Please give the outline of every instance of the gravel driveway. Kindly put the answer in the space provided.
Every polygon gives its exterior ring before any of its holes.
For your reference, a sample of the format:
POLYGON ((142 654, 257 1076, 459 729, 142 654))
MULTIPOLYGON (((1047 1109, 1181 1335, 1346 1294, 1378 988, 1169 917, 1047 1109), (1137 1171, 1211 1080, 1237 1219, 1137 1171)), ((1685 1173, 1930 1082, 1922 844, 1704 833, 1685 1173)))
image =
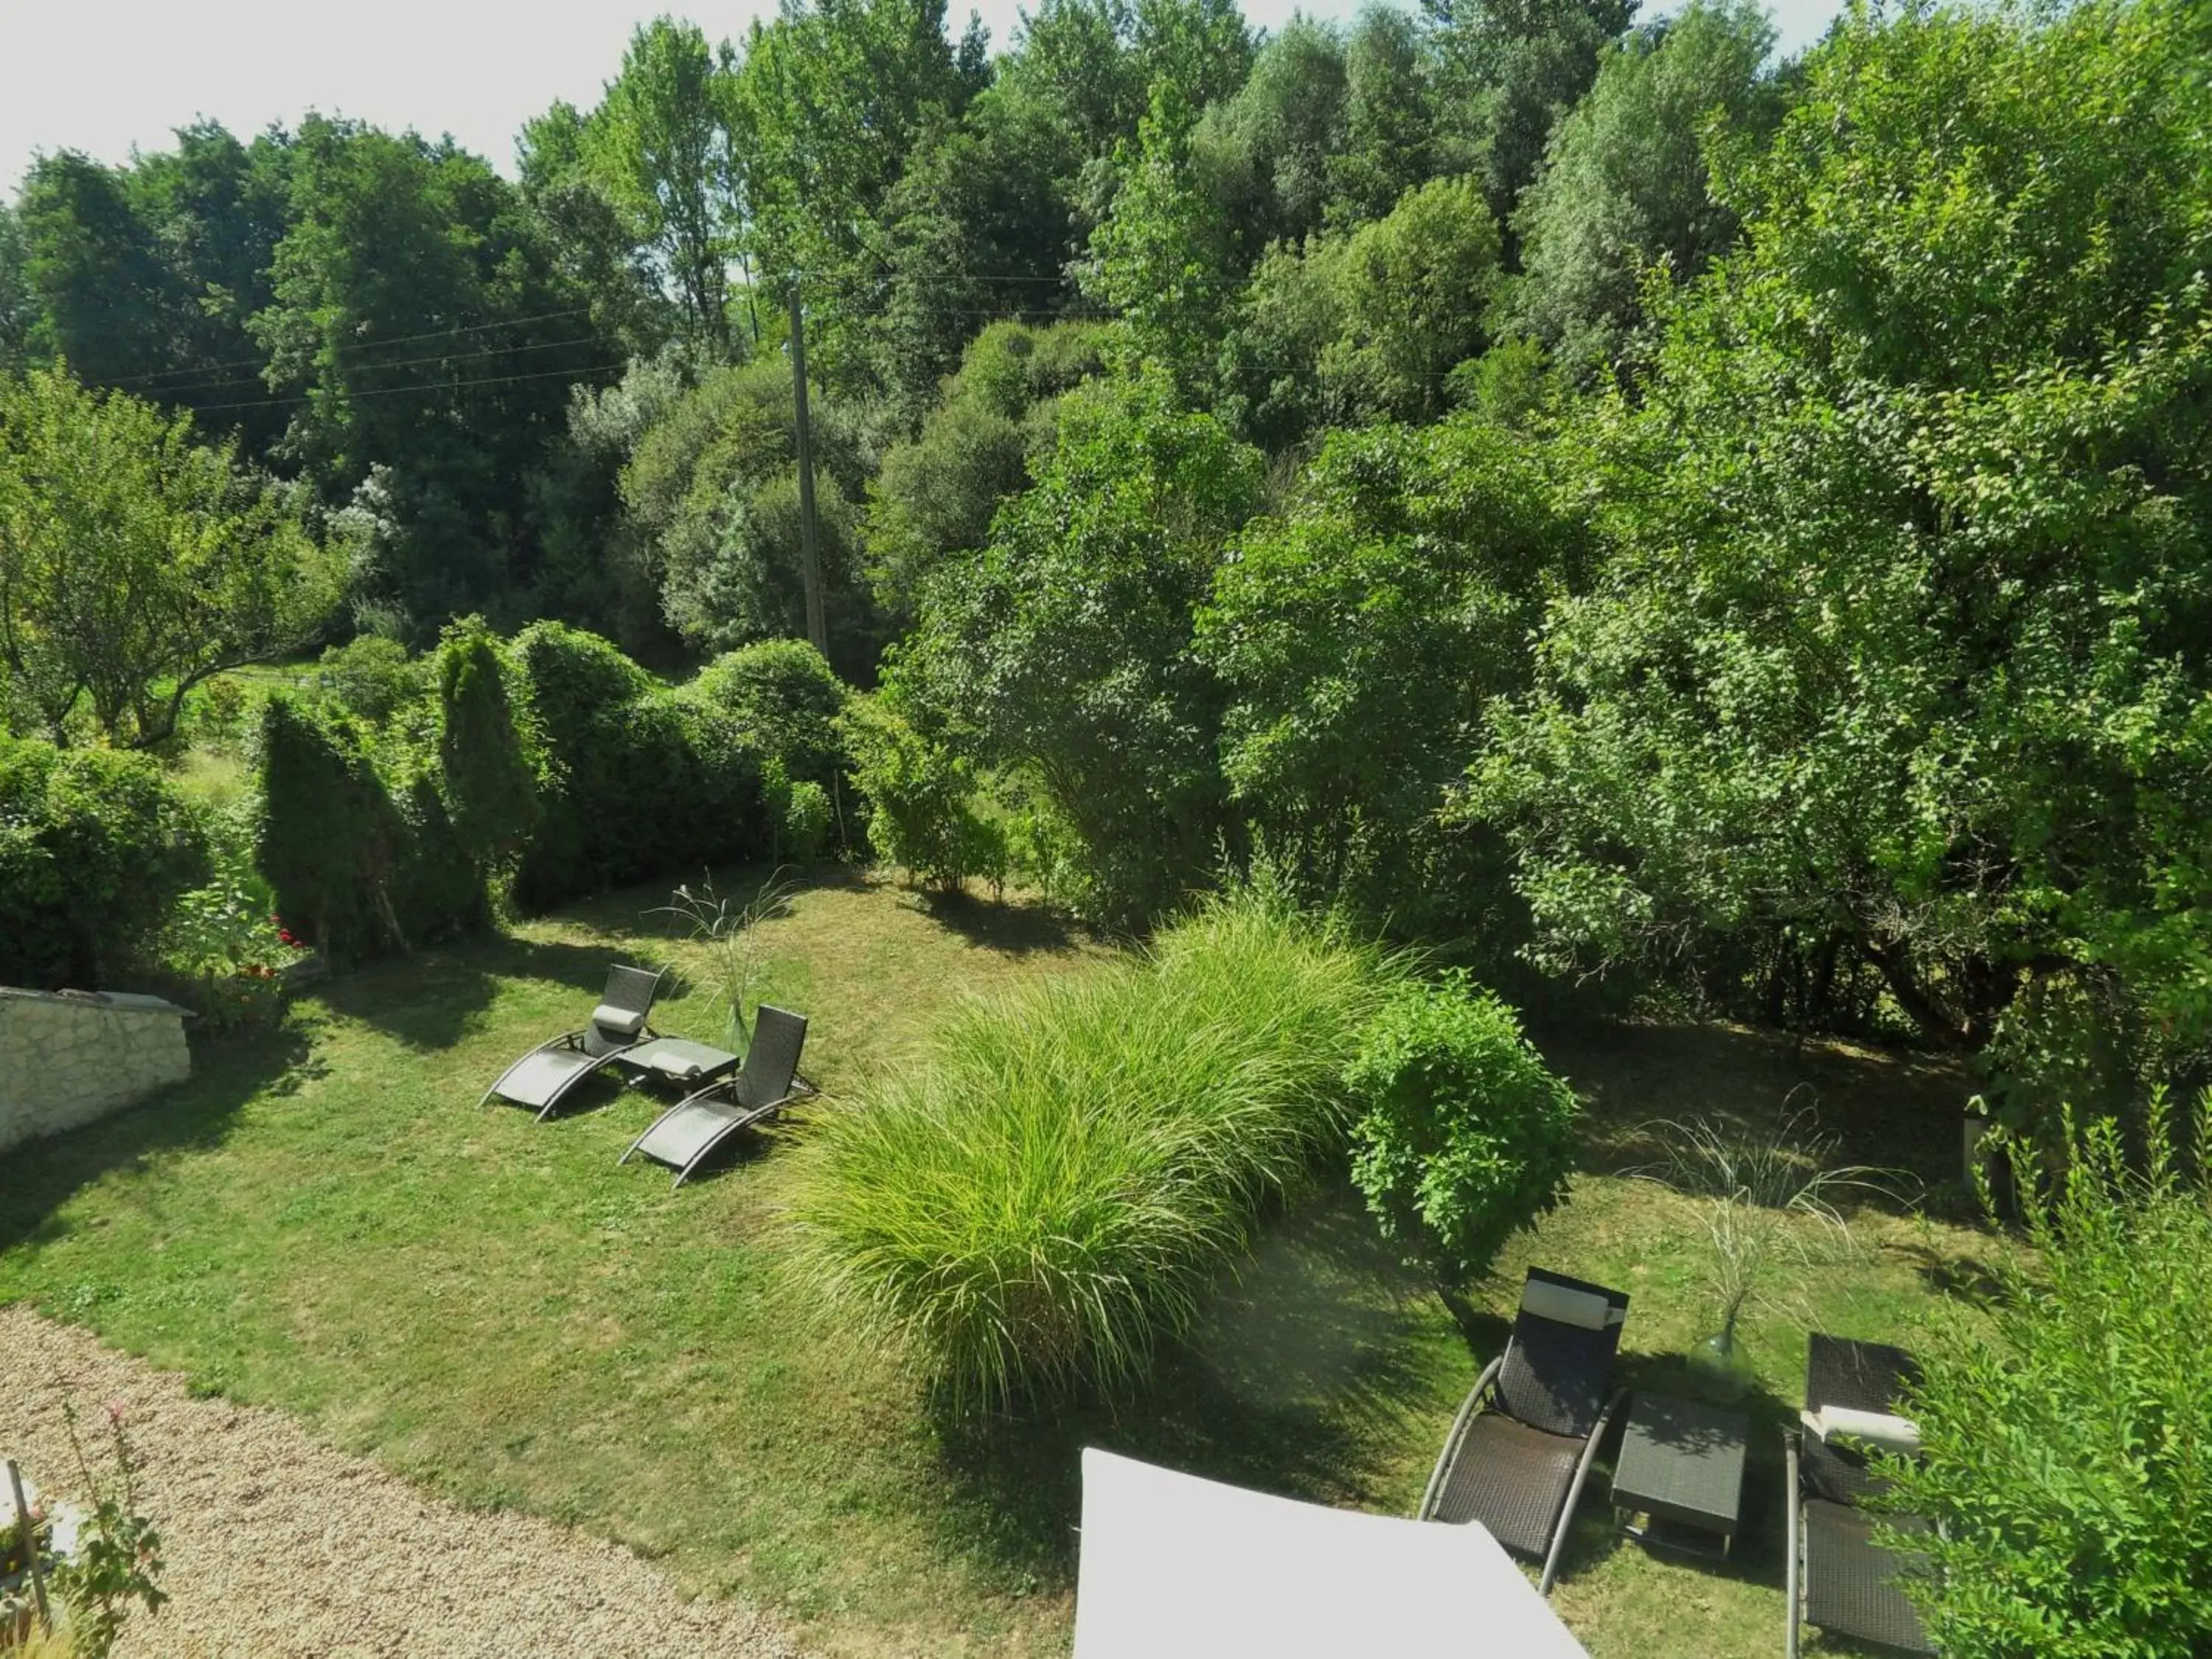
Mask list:
POLYGON ((112 1399, 125 1402, 132 1445, 143 1459, 141 1503, 162 1532, 171 1601, 154 1620, 135 1613, 118 1659, 216 1659, 434 1655, 445 1659, 568 1655, 660 1659, 796 1659, 797 1649, 763 1617, 738 1604, 686 1600, 660 1572, 621 1547, 515 1513, 478 1514, 424 1494, 364 1460, 325 1448, 281 1413, 188 1397, 181 1381, 22 1307, 0 1307, 0 1452, 17 1457, 51 1493, 76 1485, 61 1419, 62 1378, 88 1427, 104 1434, 100 1407, 112 1399))

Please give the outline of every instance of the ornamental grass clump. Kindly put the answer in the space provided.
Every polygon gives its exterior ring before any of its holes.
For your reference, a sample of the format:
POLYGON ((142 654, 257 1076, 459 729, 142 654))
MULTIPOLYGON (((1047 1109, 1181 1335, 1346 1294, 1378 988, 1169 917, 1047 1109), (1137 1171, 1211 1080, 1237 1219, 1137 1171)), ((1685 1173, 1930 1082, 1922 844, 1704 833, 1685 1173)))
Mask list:
POLYGON ((1116 1391, 1140 1381, 1160 1348, 1189 1327, 1205 1286, 1243 1250, 1258 1215, 1344 1137, 1345 1118, 1335 1082, 1389 965, 1375 951, 1263 895, 1243 890, 1212 901, 1163 933, 1146 957, 963 1006, 938 1032, 923 1060, 854 1110, 827 1116, 803 1157, 793 1207, 799 1270, 815 1303, 846 1328, 894 1346, 957 1404, 1000 1406, 1046 1391, 1116 1391))

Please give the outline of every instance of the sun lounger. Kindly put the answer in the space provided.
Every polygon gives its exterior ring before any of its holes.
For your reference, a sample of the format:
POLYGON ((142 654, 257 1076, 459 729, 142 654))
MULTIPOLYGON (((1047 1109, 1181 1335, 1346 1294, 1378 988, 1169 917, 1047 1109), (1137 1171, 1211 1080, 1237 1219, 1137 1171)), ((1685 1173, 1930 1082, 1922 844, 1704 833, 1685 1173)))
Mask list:
POLYGON ((758 1011, 744 1066, 733 1079, 725 1078, 690 1094, 660 1115, 617 1160, 620 1164, 640 1153, 677 1170, 672 1186, 680 1186, 714 1152, 733 1135, 766 1121, 793 1098, 814 1092, 797 1074, 807 1028, 805 1017, 764 1005, 758 1011))
POLYGON ((495 1097, 533 1109, 542 1121, 580 1081, 656 1036, 647 1023, 662 975, 642 969, 617 965, 610 969, 602 999, 585 1027, 550 1039, 507 1068, 480 1100, 480 1105, 495 1097))

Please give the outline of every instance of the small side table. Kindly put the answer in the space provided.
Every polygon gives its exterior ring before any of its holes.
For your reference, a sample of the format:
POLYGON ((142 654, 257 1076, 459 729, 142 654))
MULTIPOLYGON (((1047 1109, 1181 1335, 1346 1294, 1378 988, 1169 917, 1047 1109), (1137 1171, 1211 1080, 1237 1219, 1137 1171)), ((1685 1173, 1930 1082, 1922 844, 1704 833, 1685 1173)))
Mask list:
POLYGON ((639 1081, 650 1078, 691 1089, 701 1088, 738 1067, 739 1056, 713 1046, 683 1038, 660 1036, 630 1048, 616 1057, 617 1063, 632 1070, 639 1081))
POLYGON ((1726 1557, 1739 1521, 1749 1422, 1744 1415, 1669 1396, 1639 1391, 1627 1419, 1612 1485, 1613 1500, 1629 1534, 1650 1544, 1719 1558, 1726 1557))

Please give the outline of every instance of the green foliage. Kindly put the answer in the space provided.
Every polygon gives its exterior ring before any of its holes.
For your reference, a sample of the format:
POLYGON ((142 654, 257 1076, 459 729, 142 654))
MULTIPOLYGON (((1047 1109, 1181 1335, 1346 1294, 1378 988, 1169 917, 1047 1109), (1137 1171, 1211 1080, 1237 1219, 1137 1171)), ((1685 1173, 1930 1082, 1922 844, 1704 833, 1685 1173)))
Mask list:
POLYGON ((514 881, 516 902, 536 909, 615 884, 758 855, 768 845, 760 790, 760 757, 736 717, 707 696, 662 688, 608 641, 560 624, 540 622, 519 634, 509 648, 525 684, 543 745, 539 823, 522 848, 514 881))
POLYGON ((67 742, 86 719, 112 744, 155 747, 173 737, 189 692, 213 674, 291 649, 320 625, 337 595, 328 562, 303 530, 295 507, 274 485, 240 476, 231 451, 194 444, 190 422, 126 395, 89 392, 62 366, 0 380, 0 670, 55 740, 67 742))
POLYGON ((317 682, 350 714, 365 721, 379 725, 426 693, 430 684, 423 660, 411 657, 403 642, 374 634, 362 634, 343 645, 326 647, 318 662, 317 682))
POLYGON ((201 829, 151 758, 107 750, 61 750, 45 742, 0 736, 0 982, 40 988, 100 988, 145 954, 175 897, 206 878, 205 844, 201 829))
POLYGON ((1540 646, 1534 695, 1496 715, 1497 746, 1476 774, 1475 805, 1511 829, 1544 963, 1559 970, 1694 962, 1701 981, 1778 1012, 1798 987, 1813 1018, 1832 1018, 1832 990, 1861 968, 1927 1040, 1972 1050, 1992 1042, 2027 985, 2053 975, 2109 985, 2139 1033, 2132 1065, 2179 1065, 2212 1034, 2202 826, 2212 815, 2212 684, 2199 643, 2212 623, 2202 575, 2212 509, 2201 459, 2212 346, 2203 260, 2212 171, 2200 110, 2207 20, 2188 7, 2106 3, 2038 21, 1963 13, 1848 21, 1809 64, 1808 89, 1766 158, 1723 174, 1722 198, 1745 216, 1748 242, 1662 308, 1663 331, 1636 405, 1601 401, 1579 422, 1612 561, 1595 590, 1556 605, 1540 646))
POLYGON ((1346 1091, 1359 1115, 1352 1129, 1352 1176, 1387 1237, 1452 1286, 1486 1273, 1508 1237, 1558 1206, 1576 1160, 1577 1104, 1571 1088, 1546 1067, 1508 1006, 1456 970, 1435 981, 1407 984, 1390 998, 1364 1028, 1342 1078, 1346 1091))
POLYGON ((509 684, 514 671, 500 642, 477 616, 447 625, 434 659, 440 700, 439 774, 445 808, 453 835, 477 868, 487 874, 503 869, 535 829, 539 817, 533 733, 518 713, 509 684))
POLYGON ((134 1480, 138 1462, 124 1429, 125 1410, 119 1401, 106 1407, 115 1474, 111 1477, 95 1476, 83 1445, 73 1403, 64 1401, 64 1419, 82 1491, 89 1496, 89 1512, 82 1520, 76 1557, 54 1563, 52 1573, 52 1591, 69 1608, 70 1652, 84 1659, 106 1659, 122 1632, 135 1601, 152 1616, 169 1597, 157 1584, 164 1568, 161 1538, 152 1521, 141 1512, 134 1480))
POLYGON ((836 787, 847 765, 837 720, 853 693, 815 649, 804 640, 784 638, 762 641, 722 655, 701 671, 689 686, 690 695, 729 715, 757 753, 781 765, 790 779, 826 789, 836 787))
POLYGON ((1246 891, 1217 901, 1160 934, 1149 957, 969 1003, 936 1031, 921 1063, 881 1087, 863 1109, 827 1115, 805 1149, 793 1204, 802 1283, 846 1328, 898 1348, 923 1375, 956 1397, 991 1404, 1057 1390, 1114 1390, 1141 1382, 1161 1347, 1188 1328, 1200 1291, 1243 1253, 1262 1206, 1296 1186, 1316 1156, 1340 1143, 1345 1126, 1335 1081, 1375 994, 1376 960, 1338 935, 1246 891))
POLYGON ((1223 793, 1215 754, 1219 691, 1192 646, 1192 610, 1208 589, 1225 540, 1258 505, 1260 459, 1208 416, 1175 413, 1160 381, 1150 379, 1073 396, 1063 407, 1056 451, 1034 489, 1001 509, 988 549, 930 587, 915 650, 893 671, 913 700, 974 737, 976 759, 992 767, 1030 771, 1080 843, 1090 901, 1114 921, 1137 921, 1169 907, 1212 861, 1223 793))
POLYGON ((956 890, 969 876, 988 872, 993 826, 978 811, 980 784, 972 763, 939 734, 916 729, 895 685, 879 693, 853 697, 840 718, 840 733, 853 759, 854 783, 866 807, 869 839, 878 856, 933 887, 956 890))
POLYGON ((1673 281, 1692 277, 1734 243, 1738 231, 1734 213, 1711 197, 1705 155, 1716 145, 1762 142, 1782 112, 1779 87, 1761 72, 1775 37, 1766 13, 1747 0, 1695 0, 1659 30, 1638 32, 1606 56, 1589 94, 1563 118, 1550 143, 1544 170, 1521 197, 1513 218, 1524 275, 1510 298, 1515 315, 1569 363, 1585 369, 1603 367, 1619 356, 1638 312, 1638 289, 1649 267, 1662 260, 1673 281))
POLYGON ((165 921, 159 945, 163 965, 191 984, 203 1031, 249 1029, 272 1024, 281 1012, 283 994, 278 971, 299 959, 304 946, 278 920, 276 895, 254 866, 257 808, 249 800, 206 812, 200 817, 209 852, 209 879, 177 896, 165 921))
MULTIPOLYGON (((2212 1281, 2212 1179, 2184 1176, 2162 1094, 2153 1100, 2142 1163, 2132 1169, 2113 1120, 2065 1127, 2064 1164, 2047 1202, 2028 1206, 2027 1250, 2008 1251, 1992 1264, 1997 1287, 1981 1321, 1953 1315, 1946 1340, 1925 1353, 1926 1375, 1911 1402, 1925 1456, 1916 1465, 1892 1464, 1893 1504, 1937 1523, 1910 1543, 1933 1560, 1935 1575, 1906 1583, 1942 1650, 1960 1659, 2006 1659, 2026 1653, 2065 1659, 2191 1659, 2212 1644, 2212 1586, 2203 1572, 2206 1515, 2212 1512, 2212 1332, 2191 1288, 2212 1281)), ((2014 1165, 2021 1192, 2042 1191, 2041 1161, 2015 1144, 2014 1165)), ((2200 1159, 2212 1146, 2212 1094, 2200 1100, 2192 1137, 2200 1159)))
POLYGON ((1440 821, 1451 789, 1480 748, 1485 702, 1525 684, 1527 638, 1553 586, 1574 579, 1589 559, 1589 538, 1553 453, 1494 426, 1463 419, 1421 430, 1388 428, 1333 434, 1282 511, 1249 525, 1215 575, 1211 601, 1197 616, 1197 649, 1227 692, 1219 753, 1234 804, 1304 885, 1412 932, 1476 933, 1498 945, 1516 933, 1495 842, 1440 821))

